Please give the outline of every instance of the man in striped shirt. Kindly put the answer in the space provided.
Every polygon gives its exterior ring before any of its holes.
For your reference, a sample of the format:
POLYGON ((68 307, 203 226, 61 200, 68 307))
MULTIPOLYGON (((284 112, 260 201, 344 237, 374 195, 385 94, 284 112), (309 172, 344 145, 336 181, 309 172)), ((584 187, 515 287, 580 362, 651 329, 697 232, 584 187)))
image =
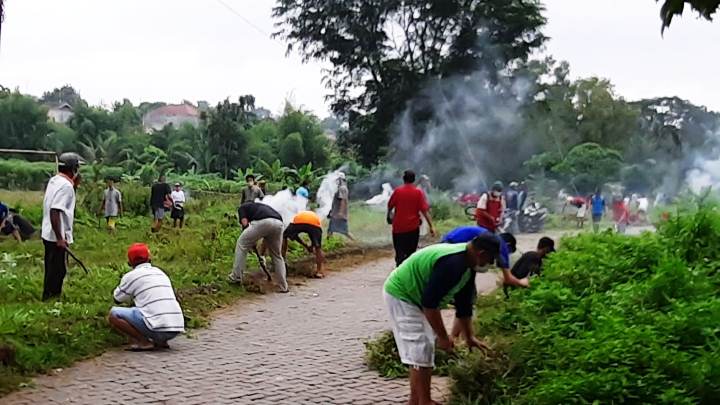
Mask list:
POLYGON ((148 351, 160 348, 169 348, 167 341, 184 332, 184 317, 168 276, 160 269, 151 265, 149 248, 145 244, 135 243, 128 249, 128 263, 133 269, 123 276, 119 285, 114 292, 114 298, 117 303, 127 303, 134 302, 135 307, 112 307, 109 316, 109 321, 112 327, 129 338, 131 351, 148 351))

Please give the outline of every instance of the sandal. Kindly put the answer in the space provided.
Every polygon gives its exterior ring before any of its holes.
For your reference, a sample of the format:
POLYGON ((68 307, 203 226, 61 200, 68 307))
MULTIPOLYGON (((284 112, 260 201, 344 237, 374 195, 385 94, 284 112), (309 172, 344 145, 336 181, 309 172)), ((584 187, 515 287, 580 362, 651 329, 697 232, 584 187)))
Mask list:
POLYGON ((154 346, 145 347, 136 345, 132 345, 128 348, 124 350, 134 352, 144 352, 153 351, 157 348, 154 346))
POLYGON ((316 273, 312 275, 311 278, 320 279, 326 278, 324 273, 316 273))

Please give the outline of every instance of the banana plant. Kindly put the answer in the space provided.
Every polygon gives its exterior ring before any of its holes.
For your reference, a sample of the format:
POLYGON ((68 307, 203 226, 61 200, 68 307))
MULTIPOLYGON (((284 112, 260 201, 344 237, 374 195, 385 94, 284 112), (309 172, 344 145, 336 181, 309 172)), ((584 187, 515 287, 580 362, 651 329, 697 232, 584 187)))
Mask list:
POLYGON ((258 164, 260 167, 260 171, 266 179, 272 182, 283 182, 286 178, 292 169, 283 166, 279 159, 276 159, 272 164, 268 164, 265 160, 259 159, 258 164))

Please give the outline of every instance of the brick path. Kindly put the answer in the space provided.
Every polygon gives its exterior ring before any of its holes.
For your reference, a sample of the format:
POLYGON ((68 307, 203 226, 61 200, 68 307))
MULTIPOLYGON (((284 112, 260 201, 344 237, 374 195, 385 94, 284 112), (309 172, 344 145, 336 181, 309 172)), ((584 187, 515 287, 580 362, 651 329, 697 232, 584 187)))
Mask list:
MULTIPOLYGON (((251 300, 243 300, 231 307, 219 312, 209 328, 192 332, 190 337, 181 337, 174 340, 170 351, 143 353, 112 351, 94 359, 82 362, 53 376, 39 376, 34 381, 34 388, 25 389, 0 399, 1 404, 53 404, 66 403, 89 404, 304 404, 403 404, 408 394, 407 379, 385 380, 363 364, 364 340, 389 327, 382 297, 382 283, 395 264, 388 258, 351 267, 343 272, 333 273, 327 278, 292 287, 291 294, 271 294, 251 300)), ((476 277, 479 292, 495 289, 496 275, 487 272, 476 277)), ((447 379, 433 378, 434 400, 446 399, 447 379)), ((524 250, 531 250, 539 235, 523 235, 517 238, 519 247, 524 250)), ((443 314, 447 325, 452 318, 453 311, 443 314)))
MULTIPOLYGON (((388 259, 381 259, 323 279, 310 281, 306 285, 294 287, 290 294, 270 294, 254 300, 245 300, 219 313, 209 328, 193 332, 190 338, 181 337, 173 341, 173 350, 163 352, 137 353, 113 351, 92 360, 82 362, 53 376, 42 376, 35 379, 35 388, 22 390, 0 400, 4 404, 45 404, 68 403, 103 404, 135 403, 180 404, 303 404, 361 404, 402 403, 408 392, 406 379, 386 380, 367 369, 363 362, 364 340, 388 327, 381 292, 382 283, 394 264, 388 259)), ((446 382, 437 378, 436 397, 440 398, 446 382)))

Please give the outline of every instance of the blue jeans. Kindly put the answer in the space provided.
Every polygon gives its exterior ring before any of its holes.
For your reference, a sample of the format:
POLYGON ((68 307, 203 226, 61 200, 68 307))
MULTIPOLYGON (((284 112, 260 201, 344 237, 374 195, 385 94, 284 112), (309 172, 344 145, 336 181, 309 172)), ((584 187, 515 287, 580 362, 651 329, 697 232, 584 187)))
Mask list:
POLYGON ((177 336, 180 332, 154 332, 148 328, 144 320, 144 316, 138 308, 134 307, 129 308, 125 307, 113 307, 110 312, 111 315, 118 318, 126 321, 145 337, 155 343, 161 344, 166 342, 177 336))

